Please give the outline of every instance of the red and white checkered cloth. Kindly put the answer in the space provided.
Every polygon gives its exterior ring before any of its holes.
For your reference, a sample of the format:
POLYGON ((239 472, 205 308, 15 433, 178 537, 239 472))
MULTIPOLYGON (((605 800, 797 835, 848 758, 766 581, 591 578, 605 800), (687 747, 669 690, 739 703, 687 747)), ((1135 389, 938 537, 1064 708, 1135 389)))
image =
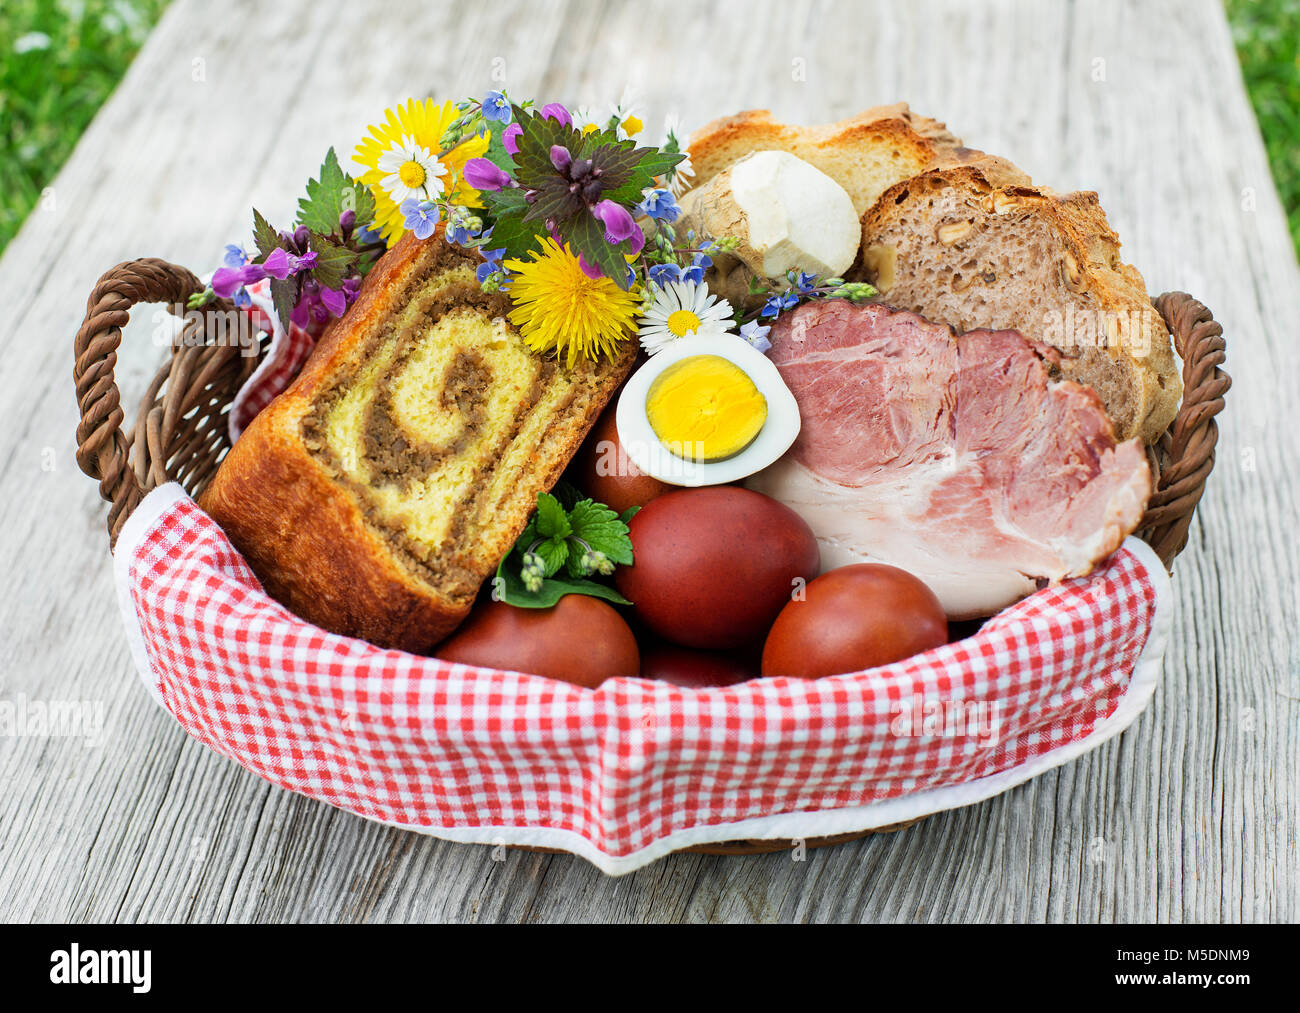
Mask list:
POLYGON ((590 690, 536 676, 448 664, 330 634, 297 618, 269 597, 222 531, 174 484, 152 492, 131 517, 118 542, 114 564, 136 663, 155 697, 193 736, 269 781, 374 820, 462 841, 555 847, 580 854, 610 873, 627 872, 681 846, 739 838, 803 838, 870 828, 981 800, 1082 753, 1131 724, 1153 693, 1169 628, 1169 579, 1151 550, 1133 538, 1095 575, 1039 592, 988 622, 977 636, 877 670, 810 681, 770 679, 703 691, 627 677, 590 690))
MULTIPOLYGON (((1150 548, 1133 537, 1093 576, 1036 593, 990 621, 972 638, 881 669, 811 681, 766 678, 727 688, 694 690, 628 677, 590 690, 536 676, 443 663, 330 634, 299 619, 269 597, 222 531, 176 484, 156 488, 138 507, 119 536, 114 560, 119 596, 136 664, 152 694, 193 736, 271 782, 377 821, 460 841, 553 847, 580 854, 611 874, 627 872, 683 846, 742 838, 798 839, 874 828, 988 798, 1091 749, 1135 721, 1154 691, 1170 626, 1170 579, 1150 548)), ((315 333, 278 327, 265 284, 251 287, 253 320, 273 334, 268 356, 231 405, 232 439, 296 374, 315 343, 315 333)))

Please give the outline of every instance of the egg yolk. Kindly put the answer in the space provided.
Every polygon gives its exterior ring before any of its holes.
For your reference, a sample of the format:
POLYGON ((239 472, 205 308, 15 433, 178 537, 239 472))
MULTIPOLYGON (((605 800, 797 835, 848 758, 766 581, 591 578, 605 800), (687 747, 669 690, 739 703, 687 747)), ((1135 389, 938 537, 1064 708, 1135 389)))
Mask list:
POLYGON ((766 422, 767 402, 748 375, 736 364, 719 355, 695 355, 667 367, 651 384, 646 399, 647 418, 656 436, 670 452, 686 460, 715 461, 730 457, 744 450, 756 437, 766 422))

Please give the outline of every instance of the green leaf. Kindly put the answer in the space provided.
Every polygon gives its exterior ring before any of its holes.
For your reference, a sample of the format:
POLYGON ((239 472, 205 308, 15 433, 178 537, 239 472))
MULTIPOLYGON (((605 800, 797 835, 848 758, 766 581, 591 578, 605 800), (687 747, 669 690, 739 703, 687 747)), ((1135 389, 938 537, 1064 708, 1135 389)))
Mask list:
POLYGON ((571 246, 574 253, 584 256, 588 263, 616 282, 623 289, 628 289, 627 263, 623 253, 631 251, 630 243, 625 242, 615 245, 606 242, 604 227, 591 213, 582 213, 567 222, 561 224, 561 234, 571 246))
POLYGON ((628 524, 631 520, 643 507, 639 505, 635 505, 630 507, 619 516, 619 518, 624 524, 628 524))
POLYGON ((339 218, 345 210, 352 210, 356 216, 358 229, 368 226, 374 217, 374 197, 368 186, 358 183, 342 171, 335 152, 331 146, 319 173, 319 179, 308 180, 307 196, 299 201, 298 223, 317 233, 329 235, 339 232, 339 218))
POLYGON ((357 254, 346 247, 335 243, 322 235, 311 232, 308 241, 309 248, 317 254, 317 261, 311 272, 312 277, 324 287, 335 289, 339 288, 357 259, 357 254))
POLYGON ((564 565, 570 554, 569 541, 564 537, 553 537, 539 543, 533 550, 543 562, 545 577, 551 577, 564 565))
POLYGON ((298 301, 300 292, 300 284, 296 278, 292 277, 283 280, 272 278, 270 282, 270 287, 273 306, 286 333, 290 326, 290 319, 292 312, 298 301))
POLYGON ((516 555, 512 553, 500 564, 494 584, 496 598, 513 606, 527 608, 552 608, 565 594, 582 594, 597 598, 619 605, 632 605, 611 586, 584 579, 549 578, 543 581, 541 589, 536 592, 529 591, 524 587, 516 565, 509 565, 510 558, 516 555))
POLYGON ((576 503, 584 498, 576 486, 564 479, 560 479, 551 491, 552 494, 566 511, 572 510, 576 503))
POLYGON ((488 146, 483 156, 500 168, 513 176, 517 169, 513 157, 505 146, 503 139, 503 129, 495 129, 490 133, 488 146))
POLYGON ((253 236, 259 255, 258 261, 264 260, 272 251, 280 246, 280 239, 278 234, 257 209, 253 208, 254 221, 253 236))
POLYGON ((621 520, 616 512, 607 506, 587 498, 575 504, 569 514, 573 535, 587 542, 593 550, 601 552, 616 564, 629 565, 633 564, 633 551, 627 524, 621 520))
POLYGON ((522 258, 539 247, 539 240, 547 234, 544 223, 525 221, 523 217, 529 209, 522 190, 518 188, 510 188, 498 192, 484 191, 481 195, 488 212, 495 220, 490 247, 504 249, 508 258, 522 258))
POLYGON ((565 510, 553 495, 541 492, 538 496, 538 504, 536 514, 536 528, 538 536, 544 538, 566 538, 573 532, 565 510))

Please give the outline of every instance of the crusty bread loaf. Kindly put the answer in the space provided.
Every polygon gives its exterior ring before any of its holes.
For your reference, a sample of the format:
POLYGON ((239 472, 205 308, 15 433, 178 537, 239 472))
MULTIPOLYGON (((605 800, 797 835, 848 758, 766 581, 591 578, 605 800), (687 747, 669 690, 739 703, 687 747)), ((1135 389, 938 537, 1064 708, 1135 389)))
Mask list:
POLYGON ((1016 185, 999 187, 975 166, 930 171, 893 185, 863 218, 862 254, 856 276, 876 284, 884 302, 965 331, 978 328, 1013 329, 1061 350, 1063 376, 1092 387, 1102 398, 1120 439, 1138 436, 1149 444, 1159 438, 1176 414, 1183 387, 1166 327, 1151 303, 1141 274, 1119 260, 1119 242, 1092 192, 1058 195, 1047 189, 1016 185))
POLYGON ((887 188, 904 179, 931 168, 965 164, 979 165, 990 178, 1002 184, 1029 184, 1029 177, 1009 162, 966 147, 939 122, 911 113, 904 102, 895 105, 874 107, 836 123, 808 127, 777 123, 767 110, 746 111, 708 123, 691 136, 688 146, 694 173, 690 186, 699 187, 749 153, 766 150, 783 150, 810 163, 841 185, 847 192, 861 216, 887 188))
POLYGON ((427 651, 466 616, 483 581, 514 543, 535 507, 537 494, 553 485, 636 358, 636 342, 628 340, 617 361, 581 362, 571 369, 532 353, 506 318, 508 298, 483 292, 473 275, 478 258, 444 242, 440 234, 422 243, 407 235, 370 271, 357 302, 327 330, 297 380, 255 419, 226 457, 200 501, 246 558, 268 592, 300 616, 330 630, 409 651, 427 651))

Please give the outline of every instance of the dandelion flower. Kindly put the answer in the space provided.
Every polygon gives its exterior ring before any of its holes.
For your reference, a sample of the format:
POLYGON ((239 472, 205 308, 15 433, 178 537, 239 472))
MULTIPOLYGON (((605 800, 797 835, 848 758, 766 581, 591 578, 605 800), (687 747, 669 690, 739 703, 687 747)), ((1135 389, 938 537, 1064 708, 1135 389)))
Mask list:
POLYGON ((733 310, 729 303, 709 293, 707 286, 701 283, 672 281, 655 291, 653 298, 644 310, 639 330, 641 345, 647 353, 654 354, 679 339, 693 335, 712 336, 728 333, 731 329, 733 310))
POLYGON ((639 293, 624 290, 608 277, 592 278, 583 270, 578 257, 551 238, 542 241, 542 249, 532 254, 532 260, 507 260, 504 265, 511 273, 510 296, 514 305, 508 317, 519 329, 529 347, 536 352, 554 351, 571 368, 580 355, 593 361, 601 355, 614 355, 619 344, 634 328, 639 302, 639 293))
POLYGON ((437 179, 436 193, 445 195, 448 201, 471 207, 480 207, 478 192, 463 180, 463 167, 469 159, 483 155, 488 145, 488 137, 471 137, 440 157, 442 138, 459 113, 451 101, 438 105, 431 99, 420 101, 411 98, 403 105, 386 110, 384 122, 369 127, 369 132, 355 148, 353 160, 365 170, 358 179, 371 187, 376 203, 375 226, 390 246, 405 233, 404 216, 400 210, 401 200, 395 200, 383 182, 395 173, 409 193, 404 197, 435 197, 435 192, 424 193, 400 179, 404 168, 410 181, 414 182, 416 173, 409 163, 416 163, 426 174, 422 186, 432 187, 428 179, 437 179), (396 150, 406 154, 428 151, 429 159, 410 159, 399 164, 396 171, 392 168, 396 150), (436 164, 442 171, 431 168, 436 164))

